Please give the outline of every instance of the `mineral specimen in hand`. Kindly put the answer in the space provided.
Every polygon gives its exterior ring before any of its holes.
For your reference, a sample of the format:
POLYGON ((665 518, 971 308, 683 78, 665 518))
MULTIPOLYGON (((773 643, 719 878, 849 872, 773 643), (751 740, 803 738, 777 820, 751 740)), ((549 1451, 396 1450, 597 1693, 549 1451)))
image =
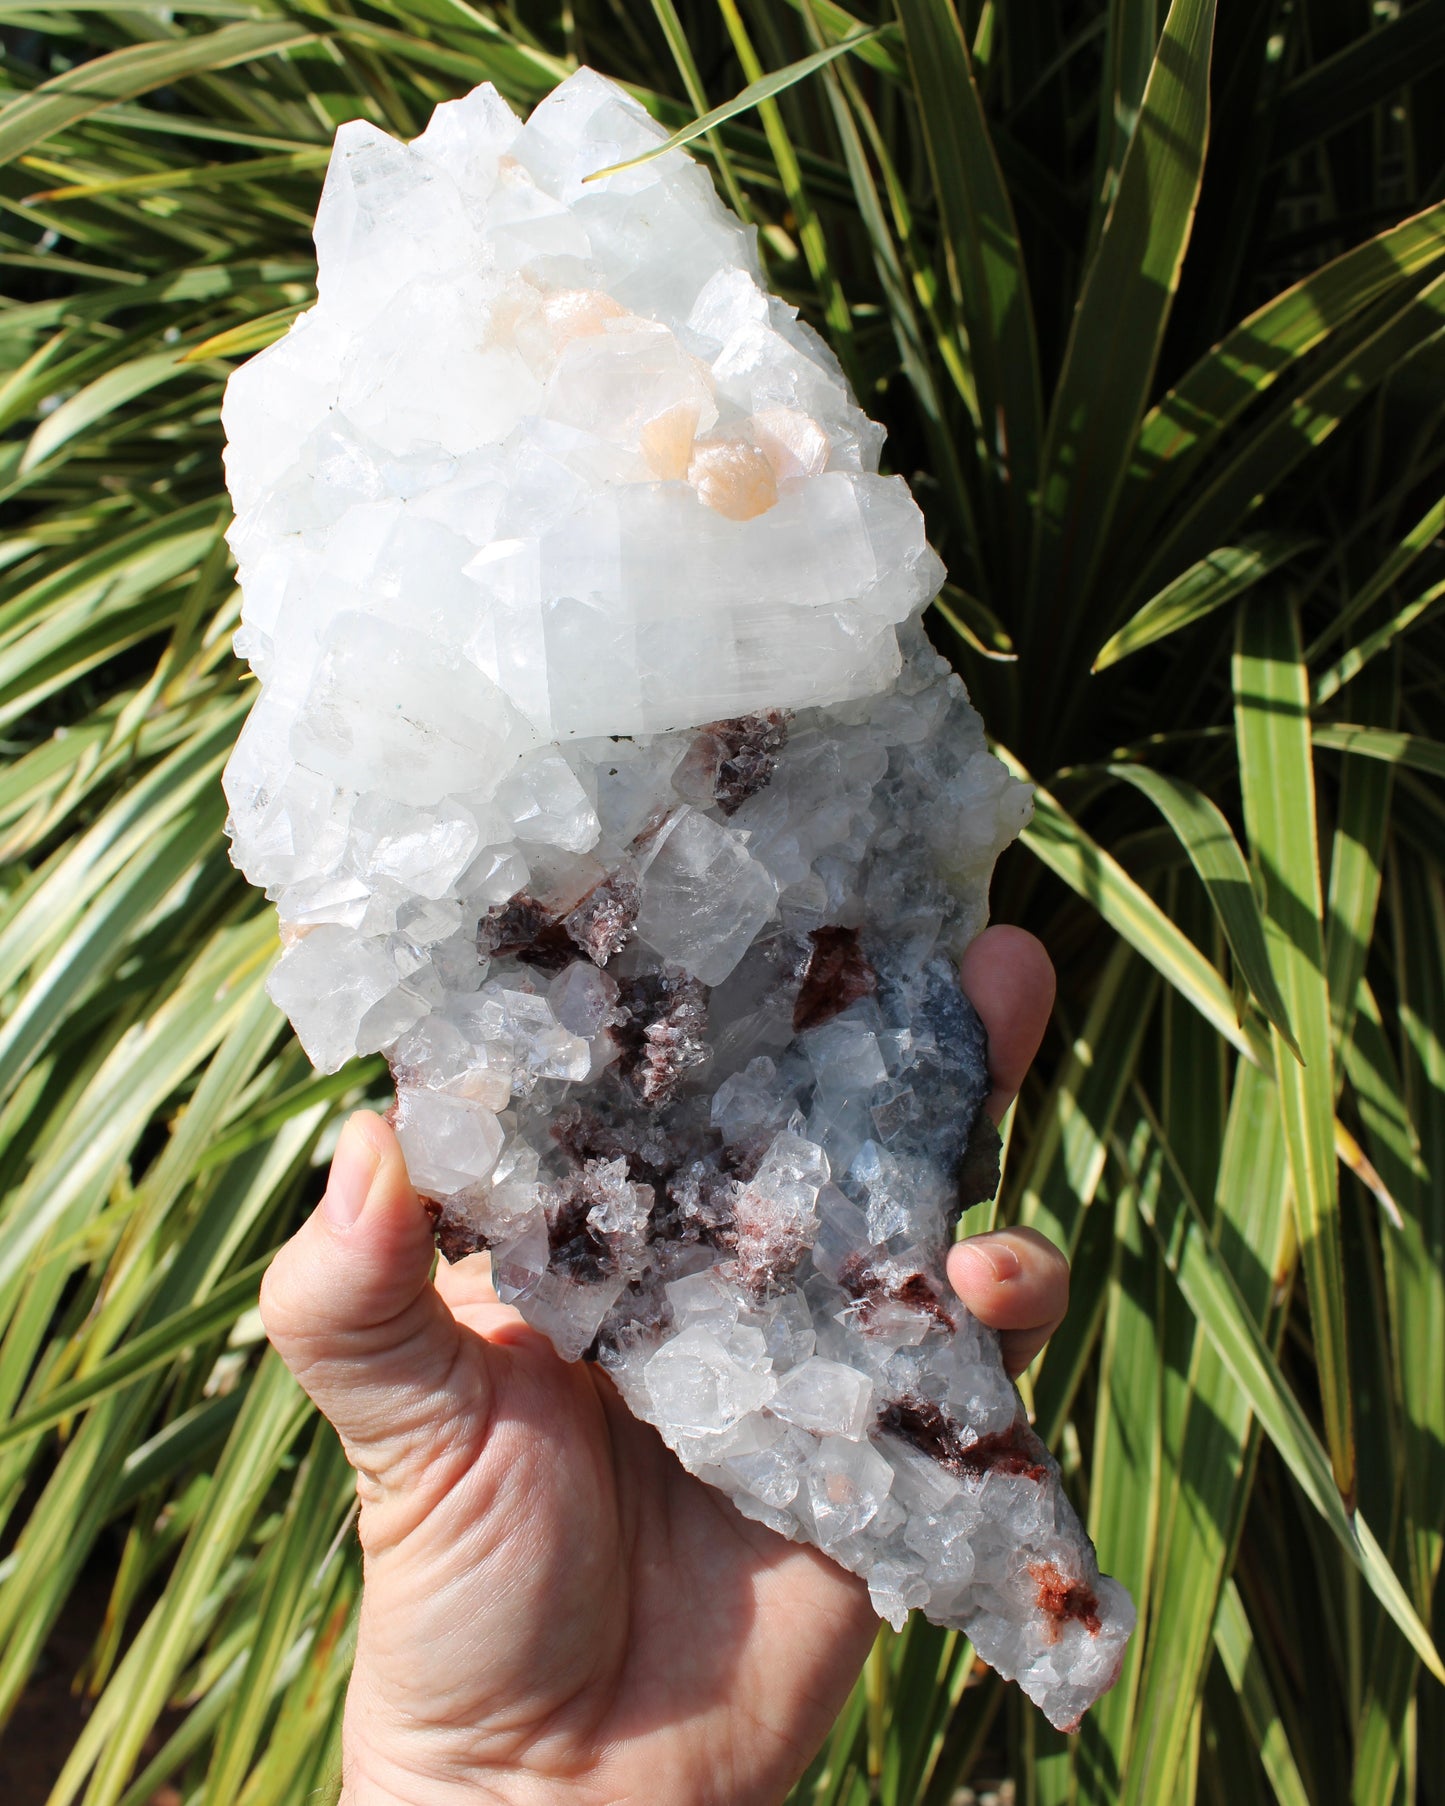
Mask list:
POLYGON ((981 1164, 985 1037, 956 980, 956 958, 983 922, 992 863, 1026 818, 1029 794, 990 755, 960 682, 929 649, 917 619, 943 577, 904 481, 876 474, 882 431, 861 413, 824 344, 763 287, 752 236, 720 203, 705 170, 678 151, 589 183, 588 175, 653 148, 659 130, 620 90, 584 69, 521 123, 490 87, 442 107, 411 146, 358 122, 340 129, 317 222, 319 303, 232 378, 224 409, 245 622, 236 640, 262 688, 226 775, 236 862, 276 901, 285 949, 271 987, 319 1069, 382 1049, 397 1079, 397 1129, 448 1256, 490 1247, 497 1289, 568 1358, 594 1357, 692 1470, 783 1536, 808 1539, 867 1580, 878 1611, 898 1624, 912 1606, 966 1630, 986 1659, 1068 1726, 1113 1680, 1134 1612, 1095 1558, 985 1331, 941 1281, 964 1172, 981 1164))

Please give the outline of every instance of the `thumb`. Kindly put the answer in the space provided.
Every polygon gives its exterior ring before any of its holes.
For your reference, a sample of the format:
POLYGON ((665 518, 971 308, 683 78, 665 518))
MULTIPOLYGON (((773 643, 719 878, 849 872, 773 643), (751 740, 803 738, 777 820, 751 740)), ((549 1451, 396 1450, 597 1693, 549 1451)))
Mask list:
POLYGON ((485 1375, 478 1342, 461 1329, 430 1282, 434 1248, 429 1220, 407 1176, 403 1154, 394 1132, 380 1117, 360 1111, 342 1129, 323 1199, 310 1218, 274 1258, 261 1286, 260 1311, 267 1335, 296 1378, 339 1433, 353 1466, 387 1493, 407 1486, 458 1415, 484 1406, 485 1375))

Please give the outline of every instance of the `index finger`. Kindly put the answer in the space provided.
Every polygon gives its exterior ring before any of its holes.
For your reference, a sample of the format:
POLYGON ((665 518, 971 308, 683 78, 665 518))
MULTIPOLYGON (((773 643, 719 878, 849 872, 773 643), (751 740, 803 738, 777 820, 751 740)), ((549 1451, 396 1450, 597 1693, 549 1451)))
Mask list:
POLYGON ((985 929, 966 950, 959 965, 963 987, 981 1017, 989 1039, 989 1065, 993 1088, 983 1107, 996 1125, 1015 1097, 1039 1045, 1052 1010, 1056 986, 1054 969, 1047 953, 1035 936, 1017 927, 1002 925, 985 929))

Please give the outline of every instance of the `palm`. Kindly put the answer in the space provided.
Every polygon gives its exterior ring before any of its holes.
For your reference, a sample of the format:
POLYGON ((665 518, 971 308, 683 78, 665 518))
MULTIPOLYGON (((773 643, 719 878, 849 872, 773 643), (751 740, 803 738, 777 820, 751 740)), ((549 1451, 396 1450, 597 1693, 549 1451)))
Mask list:
POLYGON ((357 1703, 363 1725, 381 1701, 414 1731, 426 1727, 448 1772, 520 1767, 560 1782, 585 1777, 584 1798, 775 1799, 824 1736, 877 1626, 863 1585, 830 1562, 742 1518, 721 1496, 684 1472, 651 1429, 632 1418, 596 1369, 564 1363, 510 1311, 489 1302, 483 1281, 462 1267, 443 1276, 442 1289, 458 1322, 456 1394, 462 1410, 437 1448, 413 1451, 426 1483, 399 1524, 379 1497, 362 1514, 369 1569, 362 1637, 368 1696, 357 1703), (490 1410, 468 1410, 464 1401, 490 1393, 490 1410))

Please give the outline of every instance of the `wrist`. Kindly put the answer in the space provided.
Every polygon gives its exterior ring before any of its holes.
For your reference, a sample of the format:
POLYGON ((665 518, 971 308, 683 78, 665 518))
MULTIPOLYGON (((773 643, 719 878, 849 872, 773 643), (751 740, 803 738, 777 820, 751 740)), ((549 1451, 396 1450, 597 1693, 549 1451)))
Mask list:
POLYGON ((625 1806, 625 1802, 665 1797, 679 1806, 697 1806, 694 1795, 633 1793, 624 1777, 620 1786, 605 1766, 574 1766, 575 1751, 547 1747, 481 1724, 454 1699, 432 1700, 434 1715, 425 1721, 396 1702, 393 1690, 381 1685, 363 1654, 354 1665, 346 1703, 342 1737, 342 1774, 337 1806, 625 1806))
POLYGON ((365 1762, 348 1757, 343 1761, 343 1778, 337 1806, 523 1806, 524 1795, 505 1791, 482 1774, 452 1777, 423 1772, 369 1752, 365 1762))
POLYGON ((337 1806, 601 1806, 594 1791, 569 1779, 458 1758, 455 1749, 438 1748, 438 1741, 424 1732, 398 1737, 355 1735, 349 1722, 343 1740, 343 1775, 337 1806))
POLYGON ((382 1772, 360 1769, 347 1762, 343 1768, 343 1779, 336 1806, 545 1806, 576 1798, 572 1788, 538 1776, 499 1777, 478 1775, 451 1779, 415 1773, 384 1765, 382 1772))
POLYGON ((427 1701, 438 1709, 434 1717, 420 1715, 420 1698, 396 1699, 396 1689, 377 1677, 363 1647, 358 1653, 349 1682, 342 1734, 342 1780, 337 1806, 523 1806, 528 1796, 509 1785, 513 1777, 487 1760, 478 1728, 464 1723, 456 1701, 427 1701))
POLYGON ((343 1733, 342 1783, 337 1806, 522 1806, 527 1796, 507 1785, 507 1775, 466 1758, 445 1734, 437 1735, 431 1727, 394 1727, 384 1723, 384 1714, 370 1715, 357 1711, 354 1680, 343 1733))

